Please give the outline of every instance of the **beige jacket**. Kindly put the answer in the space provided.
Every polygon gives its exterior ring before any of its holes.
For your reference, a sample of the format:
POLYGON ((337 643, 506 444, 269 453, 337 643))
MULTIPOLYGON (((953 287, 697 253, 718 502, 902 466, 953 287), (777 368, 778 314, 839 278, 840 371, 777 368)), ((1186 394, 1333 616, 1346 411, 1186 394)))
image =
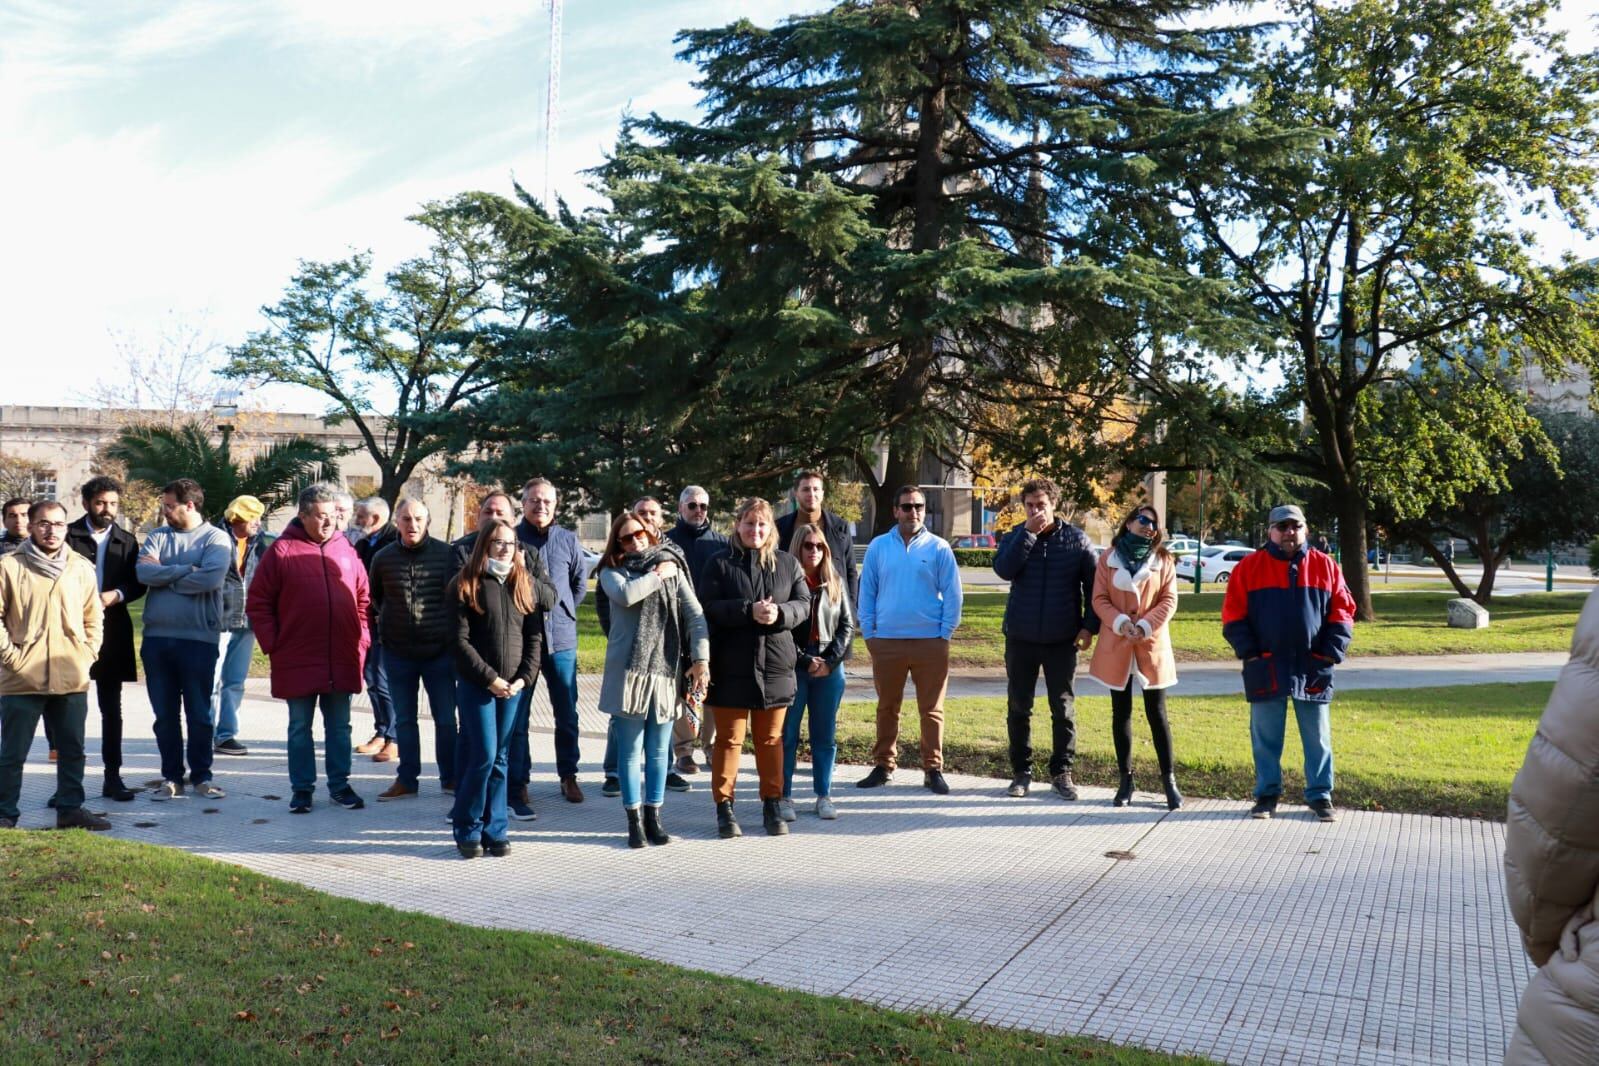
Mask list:
POLYGON ((58 580, 50 580, 26 566, 18 552, 0 559, 0 695, 60 695, 86 691, 90 682, 90 668, 97 659, 102 639, 102 610, 94 564, 69 549, 67 566, 58 580))
POLYGON ((1599 1062, 1599 814, 1599 594, 1591 593, 1577 623, 1570 662, 1563 668, 1511 790, 1505 840, 1505 874, 1510 907, 1531 960, 1540 967, 1521 998, 1517 1029, 1507 1054, 1507 1064, 1593 1065, 1599 1062))
POLYGON ((1176 683, 1177 677, 1168 626, 1178 604, 1174 562, 1168 554, 1148 561, 1135 577, 1130 575, 1113 547, 1102 552, 1096 567, 1092 606, 1101 623, 1089 667, 1089 676, 1115 690, 1124 688, 1134 675, 1144 689, 1166 688, 1176 683), (1123 621, 1130 621, 1151 639, 1134 641, 1116 632, 1123 621))

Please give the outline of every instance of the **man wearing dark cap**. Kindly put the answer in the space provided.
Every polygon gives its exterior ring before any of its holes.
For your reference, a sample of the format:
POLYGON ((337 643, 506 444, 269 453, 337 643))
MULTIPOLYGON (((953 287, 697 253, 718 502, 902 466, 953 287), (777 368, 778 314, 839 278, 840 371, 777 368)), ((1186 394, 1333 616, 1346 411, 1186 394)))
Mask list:
POLYGON ((1281 762, 1288 700, 1293 700, 1305 758, 1305 801, 1316 818, 1327 823, 1337 819, 1332 803, 1333 761, 1329 715, 1335 665, 1344 659, 1351 640, 1355 605, 1336 562, 1327 554, 1308 547, 1309 526, 1300 507, 1291 504, 1275 507, 1269 514, 1269 544, 1240 561, 1229 577, 1222 612, 1224 635, 1242 662, 1245 694, 1250 705, 1251 737, 1256 774, 1254 818, 1267 819, 1275 814, 1282 788, 1281 762))

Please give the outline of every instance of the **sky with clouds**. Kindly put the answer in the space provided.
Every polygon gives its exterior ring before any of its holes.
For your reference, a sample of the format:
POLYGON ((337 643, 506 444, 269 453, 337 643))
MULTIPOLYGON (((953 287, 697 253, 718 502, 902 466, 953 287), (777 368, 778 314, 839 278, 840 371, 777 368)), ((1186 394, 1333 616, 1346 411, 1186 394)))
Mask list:
MULTIPOLYGON (((79 403, 93 382, 118 380, 120 343, 154 344, 161 335, 195 328, 219 344, 235 343, 261 324, 258 307, 275 301, 300 259, 328 259, 370 247, 380 269, 422 249, 419 231, 404 220, 421 202, 476 188, 508 193, 512 176, 536 192, 545 182, 542 137, 548 18, 541 0, 120 0, 3 0, 0 4, 0 139, 8 156, 0 180, 10 254, 0 258, 0 289, 11 312, 3 403, 79 403)), ((674 59, 673 33, 747 17, 763 24, 822 6, 819 0, 566 0, 559 138, 550 166, 554 189, 579 204, 587 202, 581 170, 599 162, 625 110, 689 115, 696 104, 692 69, 674 59)), ((319 398, 302 392, 271 396, 272 407, 319 410, 319 398)))

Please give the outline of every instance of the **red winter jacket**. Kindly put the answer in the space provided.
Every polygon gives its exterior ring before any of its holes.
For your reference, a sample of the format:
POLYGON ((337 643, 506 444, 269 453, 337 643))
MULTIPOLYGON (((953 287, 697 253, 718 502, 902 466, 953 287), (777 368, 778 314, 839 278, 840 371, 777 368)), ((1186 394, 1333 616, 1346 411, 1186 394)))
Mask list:
POLYGON ((271 661, 271 691, 273 698, 294 699, 332 691, 356 693, 362 689, 364 659, 370 640, 368 626, 369 587, 367 573, 350 541, 338 533, 321 545, 311 541, 296 518, 266 552, 256 571, 246 609, 257 643, 271 661))

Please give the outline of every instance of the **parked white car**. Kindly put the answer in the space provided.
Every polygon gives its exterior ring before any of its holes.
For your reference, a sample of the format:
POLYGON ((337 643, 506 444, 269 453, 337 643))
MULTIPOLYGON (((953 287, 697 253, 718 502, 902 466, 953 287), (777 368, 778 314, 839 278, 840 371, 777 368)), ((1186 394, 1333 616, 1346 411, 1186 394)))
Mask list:
MULTIPOLYGON (((1250 547, 1231 545, 1213 545, 1205 548, 1199 563, 1203 580, 1226 583, 1237 564, 1253 552, 1250 547)), ((1196 555, 1188 555, 1178 558, 1176 572, 1180 579, 1193 580, 1195 573, 1196 555)))
POLYGON ((1194 555, 1198 548, 1198 541, 1192 537, 1182 536, 1178 536, 1167 539, 1164 546, 1174 556, 1194 555))

